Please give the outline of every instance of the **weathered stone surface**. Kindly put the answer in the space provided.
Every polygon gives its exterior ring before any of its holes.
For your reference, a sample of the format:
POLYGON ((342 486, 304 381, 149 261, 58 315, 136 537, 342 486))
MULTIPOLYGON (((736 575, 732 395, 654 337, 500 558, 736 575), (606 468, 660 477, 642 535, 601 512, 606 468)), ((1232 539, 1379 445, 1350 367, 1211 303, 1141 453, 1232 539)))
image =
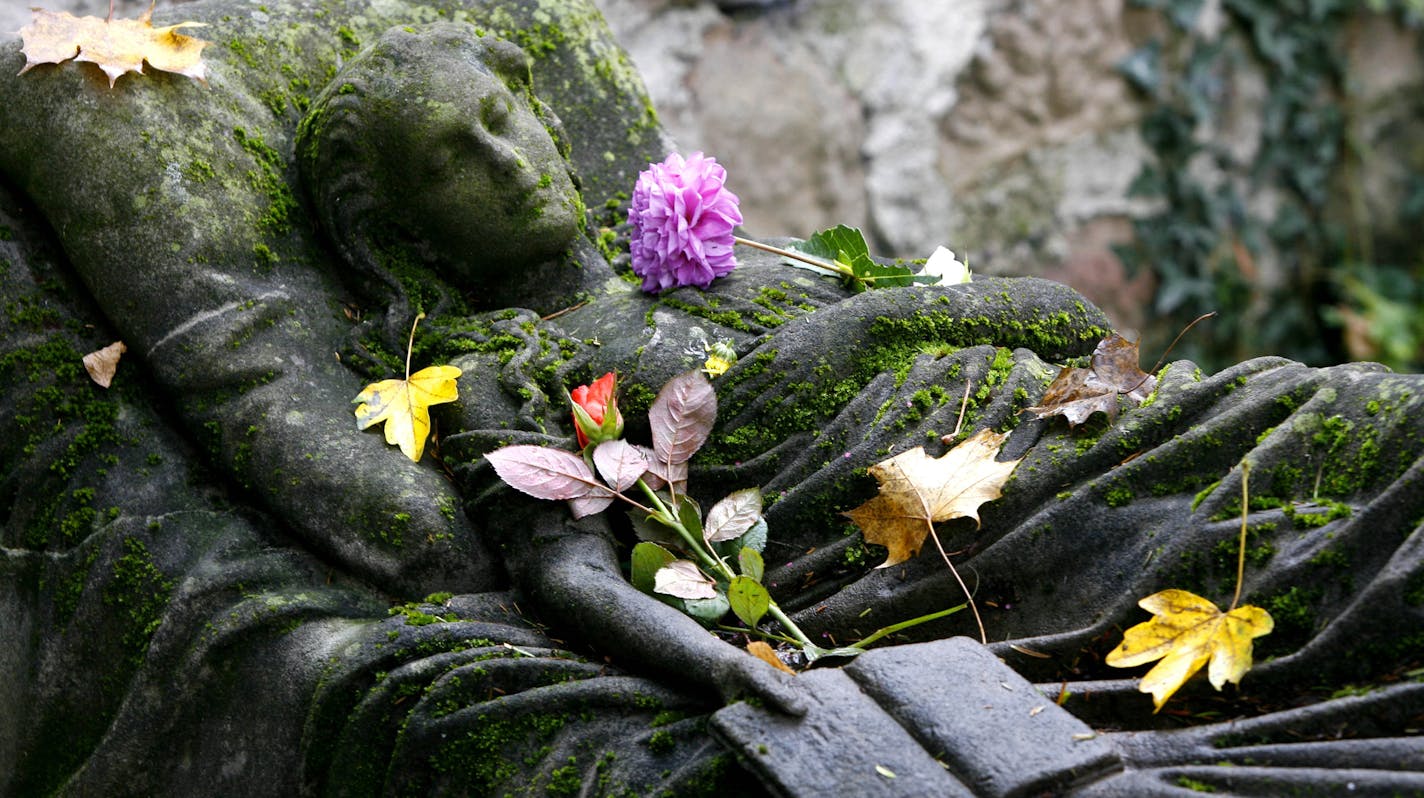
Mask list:
MULTIPOLYGON (((716 382, 720 422, 697 459, 691 493, 705 503, 755 484, 769 497, 768 587, 812 636, 841 642, 960 601, 961 590, 933 555, 884 569, 840 513, 876 490, 864 469, 913 444, 940 453, 951 430, 1011 429, 1002 457, 1023 459, 1004 496, 982 510, 982 525, 944 523, 937 533, 973 584, 1000 657, 1025 677, 1071 694, 1064 709, 1091 726, 1140 733, 1105 737, 1127 769, 1081 789, 1129 795, 1177 787, 1181 776, 1245 793, 1279 784, 1385 792, 1417 783, 1418 667, 1424 467, 1421 380, 1362 364, 1315 370, 1277 358, 1250 361, 1211 377, 1175 362, 1148 404, 1075 429, 1022 416, 1064 359, 1090 352, 1109 321, 1072 289, 1033 277, 858 293, 759 253, 714 286, 648 297, 617 272, 618 238, 599 216, 661 138, 636 80, 587 3, 474 3, 439 12, 414 3, 350 1, 321 7, 196 2, 182 13, 227 26, 209 89, 172 76, 145 76, 111 91, 89 66, 69 64, 1 77, 0 255, 0 640, 16 642, 0 656, 0 791, 26 794, 591 793, 760 795, 792 782, 745 769, 707 731, 707 715, 745 697, 776 713, 775 733, 834 750, 823 709, 852 704, 865 729, 887 728, 907 772, 944 775, 924 739, 945 743, 940 718, 906 702, 920 649, 874 655, 858 671, 872 702, 839 670, 787 677, 628 583, 620 570, 630 532, 616 512, 574 521, 564 507, 502 490, 481 454, 511 441, 568 446, 567 387, 618 370, 630 437, 642 441, 641 412, 666 377, 699 364, 710 341, 730 343, 742 358, 716 382), (569 288, 518 266, 473 274, 441 240, 460 233, 407 218, 396 251, 349 246, 331 205, 369 199, 373 213, 400 219, 404 191, 353 194, 297 163, 322 147, 320 83, 362 63, 355 42, 412 36, 461 48, 472 27, 501 32, 534 52, 533 75, 562 119, 595 223, 546 266, 575 283, 589 304, 546 311, 569 288), (1245 597, 1278 615, 1242 688, 1218 696, 1193 681, 1174 700, 1190 718, 1214 711, 1234 719, 1174 736, 1129 679, 1107 679, 1098 662, 1118 631, 1141 618, 1135 600, 1170 585, 1221 599, 1234 581, 1242 462, 1253 466, 1245 597), (372 433, 354 431, 348 400, 364 382, 398 373, 410 310, 430 311, 415 353, 434 362, 463 355, 462 403, 440 412, 439 463, 411 464, 372 433), (111 390, 89 384, 78 357, 122 335, 131 347, 111 390), (478 310, 480 292, 508 290, 533 306, 478 310), (1288 707, 1362 685, 1376 694, 1288 707), (1209 747, 1236 768, 1201 765, 1209 747)), ((516 74, 485 85, 457 58, 447 80, 413 80, 381 101, 455 102, 479 84, 481 111, 539 114, 516 74)), ((954 645, 975 674, 942 687, 939 698, 1002 688, 981 678, 1005 667, 976 646, 954 645)), ((955 753, 970 791, 1029 789, 1002 777, 1002 760, 955 753)), ((431 151, 446 176, 497 161, 458 137, 431 151)), ((914 628, 908 639, 939 640, 975 630, 966 612, 914 628)), ((505 141, 559 149, 560 128, 521 120, 505 141)), ((475 198, 433 185, 423 207, 458 220, 475 198)), ((431 145, 426 122, 465 118, 439 112, 396 131, 392 146, 431 145)), ((1065 784, 1072 757, 1048 763, 1027 783, 1065 784)), ((1047 708, 1045 722, 1065 729, 1077 723, 1047 708)), ((824 772, 786 764, 817 785, 824 772)), ((573 184, 549 179, 567 205, 573 184)))
POLYGON ((845 666, 845 672, 870 696, 914 735, 919 744, 937 756, 964 784, 971 785, 977 795, 1001 797, 1067 792, 1072 786, 1096 780, 1123 767, 1113 747, 972 639, 954 638, 928 643, 900 646, 868 652, 845 666), (1003 740, 1014 740, 1013 746, 1003 745, 1003 740))
POLYGON ((845 673, 838 670, 815 670, 798 677, 811 709, 802 718, 792 718, 741 702, 713 713, 711 724, 716 733, 771 785, 776 795, 799 798, 828 795, 851 795, 881 798, 924 796, 965 797, 977 794, 958 782, 845 673))

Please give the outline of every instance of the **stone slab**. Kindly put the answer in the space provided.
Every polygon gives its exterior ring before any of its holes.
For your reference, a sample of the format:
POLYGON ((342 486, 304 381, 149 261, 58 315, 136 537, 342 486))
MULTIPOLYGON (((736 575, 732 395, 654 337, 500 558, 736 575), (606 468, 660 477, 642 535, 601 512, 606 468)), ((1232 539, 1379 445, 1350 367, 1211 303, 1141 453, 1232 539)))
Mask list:
POLYGON ((845 672, 919 740, 926 752, 946 763, 952 772, 977 795, 1001 798, 1061 792, 1067 788, 1121 769, 1122 763, 1110 743, 1043 694, 976 641, 964 637, 871 650, 845 667, 845 672))
POLYGON ((920 746, 908 732, 860 690, 854 681, 839 669, 811 670, 796 677, 807 694, 809 709, 804 717, 796 718, 741 702, 721 709, 712 716, 713 733, 741 755, 743 762, 779 795, 789 798, 825 798, 829 796, 856 796, 860 798, 953 798, 973 795, 920 746))

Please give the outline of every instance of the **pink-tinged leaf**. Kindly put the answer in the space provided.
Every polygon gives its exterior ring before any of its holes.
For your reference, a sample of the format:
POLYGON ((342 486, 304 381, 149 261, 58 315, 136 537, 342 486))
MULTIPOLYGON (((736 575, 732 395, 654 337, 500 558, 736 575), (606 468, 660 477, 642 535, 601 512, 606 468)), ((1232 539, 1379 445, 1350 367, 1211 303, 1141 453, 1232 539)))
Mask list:
POLYGON ((709 544, 738 538, 754 526, 761 516, 763 507, 762 495, 758 488, 749 488, 732 493, 720 501, 709 510, 704 525, 704 538, 709 544))
POLYGON ((593 450, 593 462, 599 473, 616 491, 622 492, 633 486, 648 469, 648 460, 638 448, 621 439, 602 442, 593 450))
POLYGON ((694 562, 686 560, 675 560, 657 571, 654 578, 654 591, 663 594, 685 599, 705 599, 716 598, 717 594, 714 581, 705 576, 694 562))
POLYGON ((649 469, 642 478, 649 488, 656 491, 665 486, 667 482, 663 475, 668 470, 666 465, 658 462, 657 457, 651 448, 635 445, 633 446, 643 455, 649 469))
POLYGON ((700 371, 689 371, 675 377, 663 386, 648 413, 657 460, 673 465, 687 462, 706 441, 716 420, 717 404, 715 393, 709 381, 700 371))
POLYGON ((567 501, 572 515, 576 519, 599 513, 608 508, 613 502, 613 498, 609 496, 596 496, 591 495, 572 499, 567 501))
POLYGON ((689 468, 688 463, 667 464, 654 459, 649 461, 649 470, 645 476, 645 480, 653 490, 657 490, 669 484, 673 485, 673 492, 680 495, 685 494, 689 468))
POLYGON ((581 457, 571 452, 548 447, 516 444, 485 454, 502 480, 517 490, 540 499, 557 500, 577 499, 588 496, 605 496, 610 492, 608 488, 597 481, 592 471, 581 457))

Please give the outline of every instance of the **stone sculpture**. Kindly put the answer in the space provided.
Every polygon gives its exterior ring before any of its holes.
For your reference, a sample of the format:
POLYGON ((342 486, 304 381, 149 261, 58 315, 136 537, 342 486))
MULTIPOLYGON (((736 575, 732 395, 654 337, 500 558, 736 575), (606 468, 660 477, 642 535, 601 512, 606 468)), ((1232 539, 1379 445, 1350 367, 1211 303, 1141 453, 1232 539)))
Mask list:
MULTIPOLYGON (((618 274, 616 237, 588 225, 667 145, 593 7, 582 3, 467 3, 448 9, 353 0, 316 11, 197 3, 183 11, 225 30, 208 89, 164 76, 108 94, 73 64, 0 81, 8 123, 0 133, 5 262, 3 544, 0 770, 6 794, 371 794, 817 794, 832 784, 865 795, 1143 794, 1197 784, 1248 795, 1353 784, 1377 792, 1421 789, 1421 552, 1420 380, 1361 365, 1318 370, 1279 360, 1253 361, 1209 378, 1172 363, 1151 405, 1078 429, 1022 417, 1061 359, 1090 352, 1108 321, 1067 288, 1031 279, 860 293, 756 255, 710 289, 648 297, 618 274), (757 484, 768 492, 779 599, 804 627, 838 640, 960 600, 941 563, 926 557, 882 571, 838 515, 875 489, 858 469, 950 431, 966 384, 969 427, 1016 427, 1009 446, 1025 458, 1005 498, 985 508, 983 530, 949 524, 943 534, 975 580, 995 645, 954 638, 973 629, 961 615, 915 631, 919 643, 874 650, 848 665, 786 678, 626 584, 618 571, 616 518, 582 519, 500 488, 481 455, 511 441, 567 444, 565 387, 617 367, 632 438, 652 390, 723 340, 743 357, 718 383, 722 419, 694 480, 708 495, 757 484), (1256 467, 1248 595, 1278 614, 1278 636, 1259 642, 1260 665, 1222 706, 1248 720, 1169 731, 1128 679, 1107 679, 1098 662, 1115 630, 1138 620, 1135 600, 1168 584, 1214 594, 1228 574, 1215 547, 1233 538, 1240 461, 1256 467), (462 365, 461 402, 444 416, 440 452, 455 481, 353 429, 349 402, 365 380, 386 376, 415 312, 430 313, 419 355, 462 365), (113 326, 131 346, 130 377, 105 394, 81 381, 77 357, 113 326), (1315 685, 1362 692, 1295 709, 1315 685)), ((1211 708, 1217 699, 1191 685, 1184 700, 1211 708)))

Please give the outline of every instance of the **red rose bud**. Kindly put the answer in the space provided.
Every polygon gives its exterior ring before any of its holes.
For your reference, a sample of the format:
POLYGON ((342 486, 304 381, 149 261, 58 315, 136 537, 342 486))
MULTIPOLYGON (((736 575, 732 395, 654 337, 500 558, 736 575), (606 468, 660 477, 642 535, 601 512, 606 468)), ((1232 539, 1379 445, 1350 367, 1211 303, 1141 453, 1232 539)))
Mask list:
POLYGON ((621 437, 624 429, 624 422, 616 403, 615 392, 616 378, 614 373, 608 372, 588 386, 578 386, 571 391, 570 396, 573 408, 573 419, 580 448, 621 437))

